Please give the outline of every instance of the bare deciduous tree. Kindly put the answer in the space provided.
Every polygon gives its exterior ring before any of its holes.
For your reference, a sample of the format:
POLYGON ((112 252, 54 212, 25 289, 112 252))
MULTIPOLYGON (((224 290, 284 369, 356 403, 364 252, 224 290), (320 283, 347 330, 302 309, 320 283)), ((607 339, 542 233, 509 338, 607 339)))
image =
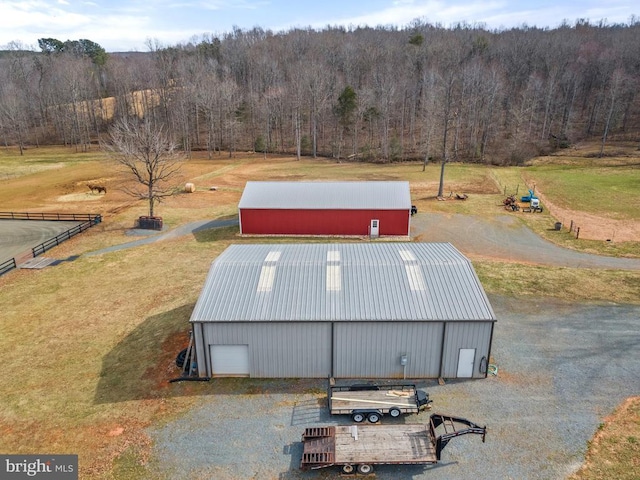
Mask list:
POLYGON ((636 95, 639 74, 640 24, 635 16, 627 25, 590 24, 585 19, 550 30, 527 27, 492 32, 480 25, 458 24, 449 29, 417 20, 406 28, 328 27, 322 30, 298 29, 276 33, 256 28, 245 32, 237 27, 220 37, 205 37, 186 44, 165 47, 158 41, 148 41, 149 51, 107 55, 100 46, 88 40, 62 42, 51 38, 39 39, 40 53, 16 43, 0 56, 0 104, 3 140, 8 144, 57 143, 88 149, 96 137, 105 136, 107 124, 122 116, 135 115, 161 123, 186 152, 206 145, 210 158, 215 150, 276 152, 384 160, 437 159, 498 164, 517 163, 593 136, 633 137, 640 127, 640 95, 636 95), (358 97, 352 110, 348 96, 337 102, 348 85, 358 97), (616 67, 625 81, 617 86, 616 67))
POLYGON ((141 120, 135 117, 126 117, 116 122, 109 132, 109 140, 102 145, 105 149, 132 177, 137 183, 136 187, 124 187, 125 192, 136 198, 147 200, 149 205, 149 216, 154 217, 156 203, 160 203, 164 198, 173 194, 176 188, 170 182, 179 172, 184 155, 170 139, 163 127, 154 124, 146 117, 141 120))

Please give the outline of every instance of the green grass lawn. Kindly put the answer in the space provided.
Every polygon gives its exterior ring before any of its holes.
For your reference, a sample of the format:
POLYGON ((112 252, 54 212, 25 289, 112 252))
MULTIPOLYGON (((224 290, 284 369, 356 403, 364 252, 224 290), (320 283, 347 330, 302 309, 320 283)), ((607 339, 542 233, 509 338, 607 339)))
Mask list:
POLYGON ((571 209, 621 219, 629 219, 638 220, 640 216, 640 164, 633 166, 591 166, 587 167, 577 166, 537 166, 529 167, 526 173, 529 178, 535 179, 535 183, 560 206, 571 209))

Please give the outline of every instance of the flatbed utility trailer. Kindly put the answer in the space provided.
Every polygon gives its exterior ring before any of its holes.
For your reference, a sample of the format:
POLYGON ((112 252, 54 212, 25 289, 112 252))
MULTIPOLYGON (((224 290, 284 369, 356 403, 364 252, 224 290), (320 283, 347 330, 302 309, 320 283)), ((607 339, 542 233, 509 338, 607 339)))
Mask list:
POLYGON ((387 464, 436 464, 440 459, 442 451, 451 439, 458 436, 472 433, 481 435, 484 443, 486 434, 486 427, 481 427, 463 418, 437 414, 432 414, 428 425, 420 424, 366 425, 307 427, 302 435, 303 451, 300 468, 304 470, 319 469, 334 466, 340 466, 343 473, 349 474, 357 472, 363 474, 372 473, 374 465, 387 464))
POLYGON ((342 414, 351 415, 352 420, 357 423, 361 423, 366 419, 371 423, 378 423, 384 414, 393 417, 398 417, 402 414, 417 413, 429 407, 431 402, 428 393, 418 389, 412 384, 379 385, 373 384, 364 384, 362 385, 346 385, 340 386, 330 385, 328 391, 328 406, 331 414, 342 414))

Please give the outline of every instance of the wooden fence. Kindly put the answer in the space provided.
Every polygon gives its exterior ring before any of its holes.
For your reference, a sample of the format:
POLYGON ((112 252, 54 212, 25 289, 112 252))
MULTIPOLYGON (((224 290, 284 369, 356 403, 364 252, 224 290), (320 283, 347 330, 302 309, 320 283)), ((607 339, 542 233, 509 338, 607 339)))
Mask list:
POLYGON ((24 213, 16 212, 0 212, 0 219, 23 220, 33 220, 56 221, 95 221, 95 224, 100 223, 101 219, 101 215, 97 214, 80 214, 58 213, 36 213, 22 212, 24 213))
POLYGON ((0 219, 25 220, 64 221, 80 221, 83 222, 54 237, 32 248, 31 251, 20 256, 21 260, 20 262, 13 258, 0 264, 0 276, 15 268, 22 262, 23 257, 34 258, 50 249, 101 222, 103 218, 98 214, 76 214, 54 213, 30 213, 0 212, 0 219))
POLYGON ((17 267, 16 263, 15 258, 11 258, 11 259, 0 264, 0 276, 9 271, 17 267))

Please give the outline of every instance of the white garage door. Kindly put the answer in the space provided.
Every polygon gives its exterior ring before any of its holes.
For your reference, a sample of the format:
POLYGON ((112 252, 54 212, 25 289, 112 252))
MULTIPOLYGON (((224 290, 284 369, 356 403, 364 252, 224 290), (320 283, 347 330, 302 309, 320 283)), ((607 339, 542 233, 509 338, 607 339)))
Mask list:
POLYGON ((248 345, 210 345, 210 350, 212 366, 212 374, 220 376, 224 375, 233 376, 248 376, 250 372, 249 367, 249 350, 248 345))

